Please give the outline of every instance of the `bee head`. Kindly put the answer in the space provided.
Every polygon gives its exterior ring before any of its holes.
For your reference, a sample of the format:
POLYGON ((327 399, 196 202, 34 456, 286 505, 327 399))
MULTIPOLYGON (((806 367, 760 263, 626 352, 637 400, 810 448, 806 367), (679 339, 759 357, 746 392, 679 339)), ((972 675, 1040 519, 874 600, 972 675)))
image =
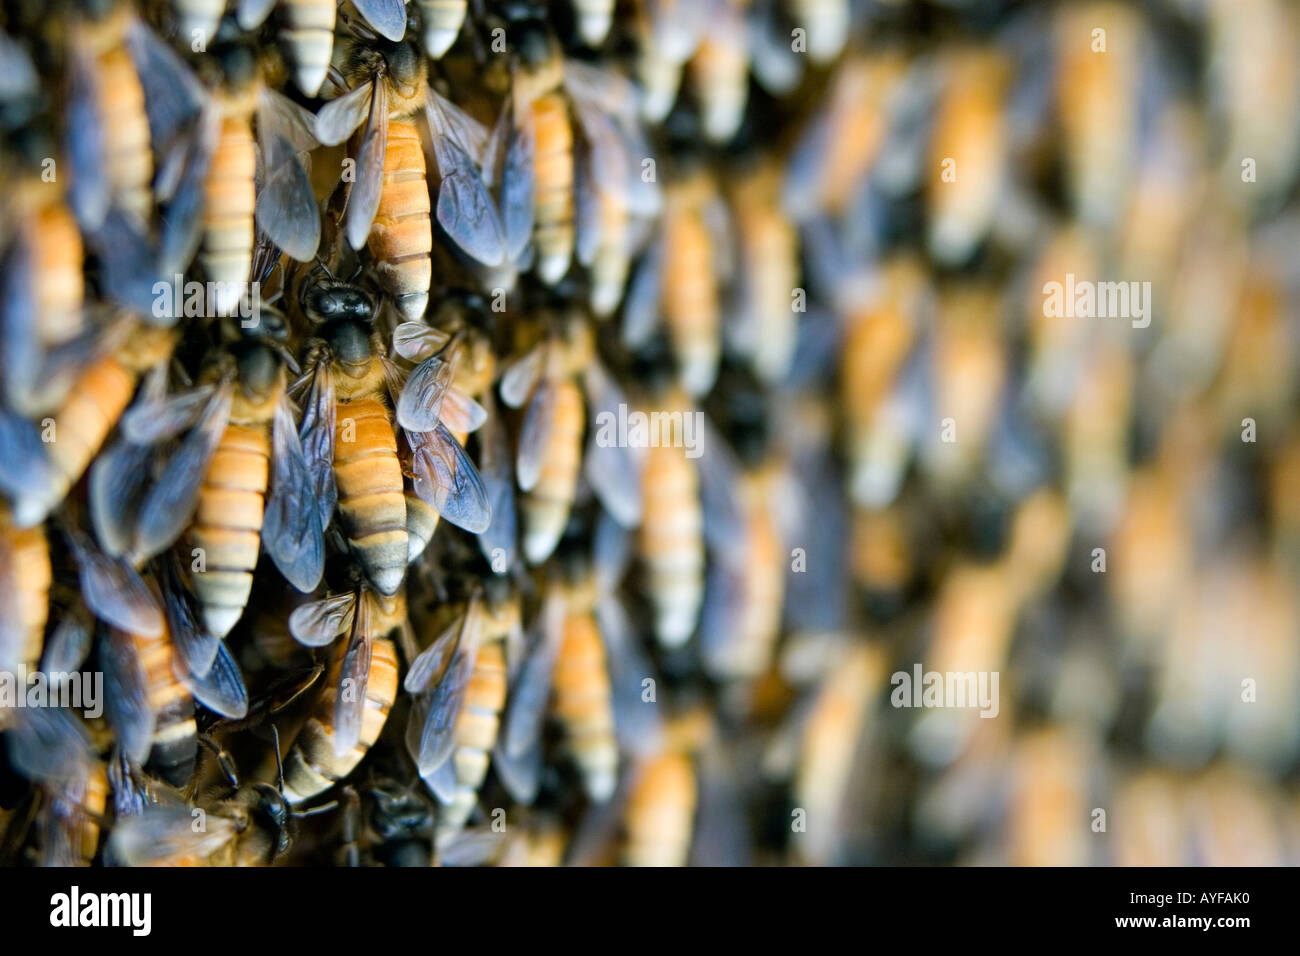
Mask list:
POLYGON ((534 70, 541 68, 551 61, 558 52, 553 36, 543 20, 533 17, 526 17, 511 22, 511 33, 513 45, 525 67, 534 70))
POLYGON ((288 849, 291 839, 290 826, 292 815, 284 796, 277 788, 269 784, 262 783, 254 785, 254 798, 250 811, 253 820, 272 837, 272 858, 277 857, 288 849))
POLYGON ((377 302, 371 294, 361 287, 332 279, 308 283, 304 288, 301 297, 301 305, 304 313, 311 322, 319 324, 343 321, 359 322, 368 324, 372 322, 377 312, 377 302))

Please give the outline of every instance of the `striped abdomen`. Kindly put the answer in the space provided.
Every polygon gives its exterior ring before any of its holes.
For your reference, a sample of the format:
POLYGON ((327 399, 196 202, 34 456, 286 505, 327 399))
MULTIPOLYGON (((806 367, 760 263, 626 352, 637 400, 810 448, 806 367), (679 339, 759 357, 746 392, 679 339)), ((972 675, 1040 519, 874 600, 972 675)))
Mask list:
POLYGON ((537 483, 523 499, 524 553, 529 563, 538 564, 551 554, 563 533, 575 494, 580 467, 585 413, 581 392, 574 383, 566 380, 556 383, 554 418, 551 433, 545 449, 537 483))
POLYGON ((375 261, 375 273, 383 290, 393 296, 404 318, 415 321, 424 315, 431 279, 432 235, 430 217, 430 200, 423 149, 417 127, 409 121, 390 120, 382 188, 378 208, 367 242, 368 247, 375 261))
POLYGON ((175 0, 175 9, 178 37, 189 46, 197 41, 205 46, 216 32, 226 5, 226 0, 175 0))
POLYGON ((389 639, 377 638, 373 640, 364 711, 357 745, 342 757, 337 757, 334 750, 333 729, 337 692, 343 657, 342 646, 336 656, 324 689, 313 712, 304 725, 284 762, 284 796, 290 804, 299 804, 323 792, 352 771, 379 737, 396 696, 398 683, 398 665, 395 647, 389 639))
POLYGON ((628 210, 621 197, 604 190, 598 195, 600 239, 590 266, 590 302, 593 313, 599 318, 605 318, 614 312, 622 298, 629 267, 628 210))
POLYGON ((614 730, 611 690, 603 641, 594 618, 590 613, 570 614, 565 621, 563 640, 554 671, 554 710, 566 732, 568 749, 580 771, 587 794, 593 800, 604 801, 613 794, 617 782, 618 750, 614 730))
POLYGON ((477 801, 477 794, 486 776, 491 749, 495 744, 506 696, 506 664, 503 645, 501 641, 490 641, 479 649, 475 665, 455 729, 455 749, 452 757, 456 778, 456 790, 452 803, 444 807, 440 820, 440 828, 459 829, 466 823, 477 801))
POLYGON ((243 614, 252 586, 254 569, 258 559, 265 496, 268 484, 270 445, 268 428, 230 424, 222 437, 199 492, 196 516, 190 532, 191 547, 202 549, 202 562, 190 577, 208 631, 218 637, 224 637, 243 614))
POLYGON ((54 415, 54 440, 46 445, 52 467, 50 481, 39 499, 41 516, 58 505, 81 477, 130 401, 136 382, 136 375, 114 356, 106 356, 88 367, 73 386, 62 406, 54 415))
POLYGON ((369 398, 339 403, 337 408, 334 470, 338 492, 338 506, 345 535, 374 586, 385 595, 394 594, 402 581, 408 556, 407 515, 402 471, 397 454, 396 438, 387 407, 379 399, 369 398))
POLYGON ((85 325, 82 310, 84 295, 84 253, 80 232, 71 212, 62 202, 50 202, 34 215, 30 232, 35 301, 40 319, 38 334, 45 347, 65 342, 82 330, 85 325))
POLYGON ((337 6, 335 0, 283 0, 280 9, 281 22, 279 37, 293 68, 293 74, 296 85, 306 96, 316 96, 330 65, 337 6))
POLYGON ((704 550, 702 517, 699 498, 698 477, 694 464, 680 448, 656 446, 648 449, 643 487, 645 491, 644 518, 640 532, 640 551, 648 576, 648 589, 656 614, 656 633, 661 644, 671 647, 683 644, 695 629, 703 595, 704 550))
POLYGON ((205 189, 205 202, 203 214, 203 242, 199 259, 208 280, 224 284, 216 292, 214 305, 217 314, 228 315, 237 307, 251 269, 254 232, 255 195, 254 176, 256 162, 252 132, 248 118, 244 116, 228 116, 223 119, 217 145, 212 158, 205 189))
POLYGON ((711 388, 716 377, 720 353, 720 317, 717 278, 713 265, 713 247, 707 226, 695 209, 680 209, 666 218, 662 307, 671 343, 678 363, 682 386, 692 396, 702 395, 711 388))
POLYGON ((439 58, 450 48, 459 34, 466 14, 467 0, 417 0, 423 26, 423 39, 426 51, 431 58, 439 58))
POLYGON ((531 104, 532 118, 535 135, 535 223, 534 236, 538 259, 538 275, 548 286, 557 283, 568 271, 573 251, 575 231, 573 133, 566 100, 561 93, 553 92, 541 96, 531 104))
POLYGON ((14 647, 0 646, 0 671, 15 672, 21 664, 31 672, 38 667, 43 648, 43 641, 49 610, 49 594, 52 578, 49 546, 43 525, 26 528, 15 527, 6 519, 0 519, 0 550, 6 552, 2 566, 8 572, 0 585, 4 590, 3 612, 20 644, 14 647))
POLYGON ((143 675, 148 705, 154 716, 154 731, 147 768, 172 786, 181 787, 188 782, 195 768, 197 742, 193 700, 188 690, 175 675, 179 668, 169 633, 165 630, 159 637, 150 638, 135 634, 127 635, 134 645, 136 656, 143 675))
POLYGON ((99 98, 102 120, 105 169, 115 204, 134 216, 140 224, 148 223, 151 217, 153 168, 150 131, 142 86, 133 61, 123 45, 110 49, 99 57, 99 98))
POLYGON ((629 798, 626 814, 627 840, 624 851, 625 861, 630 866, 684 866, 687 862, 690 849, 697 795, 696 780, 692 764, 685 755, 668 753, 651 759, 641 768, 629 798))

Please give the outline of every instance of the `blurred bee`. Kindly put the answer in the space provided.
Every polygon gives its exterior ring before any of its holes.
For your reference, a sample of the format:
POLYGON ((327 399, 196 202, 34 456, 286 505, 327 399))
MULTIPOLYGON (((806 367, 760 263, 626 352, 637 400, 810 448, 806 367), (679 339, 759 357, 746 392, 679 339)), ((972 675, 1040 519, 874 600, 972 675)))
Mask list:
POLYGON ((962 263, 971 256, 991 226, 1003 189, 1007 157, 1002 104, 1010 81, 1010 68, 1000 53, 982 48, 951 53, 946 64, 945 84, 931 138, 929 166, 932 172, 928 188, 929 248, 939 260, 949 263, 962 263))
POLYGON ((660 123, 667 117, 677 98, 684 66, 699 46, 710 9, 709 4, 686 2, 679 0, 638 0, 635 23, 638 45, 636 72, 642 89, 641 114, 648 123, 660 123))
POLYGON ((747 15, 749 0, 710 0, 700 42, 690 61, 695 97, 700 105, 701 123, 705 137, 714 142, 725 142, 733 137, 743 121, 748 100, 748 77, 749 67, 747 15))
POLYGON ((1097 766, 1096 745, 1083 732, 1062 727, 1054 727, 1028 734, 1017 742, 1011 762, 1011 794, 1006 812, 1009 831, 1007 842, 1008 863, 1017 866, 1068 865, 1088 865, 1092 858, 1093 833, 1088 828, 1089 813, 1090 769, 1097 766))
POLYGON ((412 664, 403 686, 417 697, 408 731, 408 746, 422 775, 443 806, 438 825, 439 844, 465 826, 477 803, 477 796, 487 772, 490 754, 497 741, 501 715, 506 701, 507 651, 516 656, 523 640, 520 600, 518 593, 493 597, 473 596, 467 605, 453 613, 453 621, 412 664))
POLYGON ((254 221, 275 246, 300 262, 314 257, 320 240, 320 218, 306 165, 308 153, 316 146, 311 115, 266 84, 256 52, 245 43, 222 43, 204 63, 211 92, 191 78, 170 94, 186 101, 188 140, 183 168, 177 173, 163 230, 161 258, 165 275, 183 271, 198 248, 198 260, 208 280, 215 284, 210 305, 215 315, 231 315, 245 297, 245 286, 252 272, 255 247, 254 221))
POLYGON ((400 632, 405 646, 412 646, 404 590, 386 596, 361 585, 356 589, 299 606, 290 617, 289 628, 296 639, 311 648, 327 645, 346 632, 348 639, 337 648, 314 708, 285 759, 285 798, 290 805, 300 804, 321 793, 349 775, 379 737, 397 695, 398 667, 396 648, 388 636, 400 632))
POLYGON ((735 221, 741 262, 739 270, 740 290, 739 315, 744 319, 738 337, 758 376, 766 383, 778 383, 788 373, 795 351, 798 314, 795 301, 800 278, 798 234, 779 203, 779 169, 774 163, 764 162, 760 167, 737 183, 730 191, 730 204, 735 221))
POLYGON ((49 544, 43 525, 24 529, 15 527, 6 509, 0 506, 0 591, 4 596, 4 606, 0 614, 0 671, 17 674, 23 666, 29 673, 37 669, 41 659, 49 610, 49 594, 52 578, 49 544))
POLYGON ((598 535, 599 547, 591 562, 597 572, 575 569, 569 580, 550 583, 540 612, 539 629, 512 685, 504 725, 494 755, 494 764, 511 794, 522 803, 531 803, 536 791, 542 731, 548 698, 556 719, 565 731, 566 750, 577 767, 587 796, 598 803, 610 800, 617 786, 621 749, 631 754, 651 753, 658 745, 662 731, 653 708, 647 709, 642 697, 644 681, 651 678, 650 666, 640 653, 624 609, 614 593, 623 559, 602 549, 617 541, 619 536, 598 535))
POLYGON ((675 357, 681 386, 693 398, 709 392, 716 379, 722 344, 720 285, 728 278, 731 250, 724 208, 711 175, 701 171, 675 183, 667 190, 660 234, 640 263, 628 291, 624 312, 623 342, 636 349, 649 338, 661 313, 675 357))
POLYGON ((710 718, 705 710, 683 714, 668 722, 664 729, 661 751, 644 759, 633 769, 624 813, 626 840, 623 849, 623 860, 626 865, 641 867, 685 866, 689 860, 699 795, 699 784, 694 763, 695 754, 705 743, 711 729, 710 718))
POLYGON ((852 16, 850 0, 794 0, 791 11, 795 20, 805 28, 807 36, 807 52, 812 62, 819 65, 827 63, 839 55, 847 40, 852 16))
POLYGON ((103 339, 104 353, 86 365, 48 425, 57 440, 46 443, 33 430, 28 441, 20 433, 9 440, 14 456, 0 468, 0 477, 9 472, 8 489, 13 501, 13 521, 22 528, 38 523, 58 505, 80 479, 131 400, 139 375, 147 369, 165 366, 176 343, 176 335, 169 330, 128 321, 117 323, 103 339))
POLYGON ((117 821, 110 835, 105 853, 107 859, 116 865, 137 866, 266 866, 275 863, 287 853, 291 844, 293 816, 285 796, 270 784, 254 784, 239 788, 232 796, 202 808, 192 808, 186 804, 167 803, 149 807, 142 814, 117 821))
POLYGON ((380 288, 393 297, 404 319, 417 320, 425 313, 431 278, 432 230, 421 125, 431 144, 434 163, 441 180, 436 207, 437 221, 451 240, 472 260, 490 268, 505 262, 505 239, 500 215, 477 166, 482 162, 488 136, 480 124, 428 85, 427 62, 412 42, 385 43, 360 36, 342 48, 340 85, 346 92, 324 105, 316 116, 315 135, 324 145, 338 145, 364 124, 355 149, 356 179, 350 189, 345 216, 345 232, 352 249, 368 245, 380 288))
MULTIPOLYGON (((313 97, 317 95, 329 68, 333 49, 337 4, 334 0, 281 0, 277 38, 289 64, 295 84, 305 96, 313 97)), ((277 0, 239 0, 237 15, 239 27, 246 32, 260 28, 277 0)))

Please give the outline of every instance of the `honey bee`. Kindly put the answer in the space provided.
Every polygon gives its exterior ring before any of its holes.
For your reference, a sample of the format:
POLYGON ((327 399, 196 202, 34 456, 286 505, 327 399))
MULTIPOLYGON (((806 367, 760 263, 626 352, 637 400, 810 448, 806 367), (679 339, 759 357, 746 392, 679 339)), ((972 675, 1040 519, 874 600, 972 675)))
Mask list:
POLYGON ((13 521, 22 528, 41 522, 64 498, 84 473, 131 400, 140 373, 165 364, 177 340, 172 330, 129 322, 115 326, 115 333, 105 338, 105 352, 86 365, 51 418, 54 440, 45 444, 34 431, 28 436, 20 430, 5 444, 13 450, 13 457, 0 468, 0 484, 6 485, 13 502, 13 521))
POLYGON ((660 123, 668 116, 678 96, 684 66, 698 48, 710 8, 708 4, 683 2, 676 0, 640 0, 637 6, 636 29, 638 44, 636 71, 642 89, 641 114, 647 122, 660 123))
POLYGON ((690 65, 696 98, 700 105, 702 126, 705 137, 714 142, 725 142, 733 137, 743 121, 748 101, 748 82, 749 62, 746 19, 749 0, 711 0, 701 40, 690 61, 690 65))
POLYGON ((44 527, 40 525, 24 529, 15 527, 7 514, 0 510, 0 577, 6 605, 0 625, 0 670, 15 674, 23 666, 29 672, 36 670, 41 659, 49 610, 49 592, 52 580, 49 544, 44 527))
POLYGON ((571 582, 552 581, 540 611, 539 630, 511 688, 504 725, 494 753, 494 764, 510 792, 522 803, 531 803, 536 791, 540 740, 548 699, 557 720, 565 730, 567 751, 578 769, 588 798, 600 804, 611 799, 617 787, 621 748, 632 754, 650 752, 657 746, 661 729, 651 707, 648 712, 642 699, 643 681, 650 678, 650 668, 637 647, 624 609, 611 590, 618 577, 607 569, 616 561, 609 555, 596 555, 594 566, 601 569, 600 575, 580 571, 571 582))
POLYGON ((411 42, 376 43, 353 42, 344 52, 342 73, 348 89, 320 109, 315 122, 315 136, 325 145, 338 145, 364 124, 355 152, 356 174, 345 213, 345 234, 352 249, 368 245, 381 289, 393 297, 404 319, 419 320, 426 310, 431 277, 432 234, 421 125, 432 143, 432 158, 440 180, 435 218, 452 242, 472 260, 490 268, 505 262, 505 237, 498 208, 488 190, 479 167, 487 140, 486 131, 471 117, 428 85, 427 62, 411 42))
POLYGON ((379 736, 398 692, 398 665, 396 648, 388 636, 400 631, 410 641, 405 593, 401 590, 386 596, 362 585, 355 589, 302 605, 290 615, 289 628, 296 639, 310 647, 325 646, 347 632, 348 640, 337 647, 318 700, 285 760, 285 800, 291 805, 301 804, 329 788, 352 772, 379 736))
POLYGON ((417 698, 408 732, 408 746, 423 777, 443 805, 438 827, 439 844, 464 827, 477 803, 477 795, 485 777, 506 700, 507 648, 516 649, 523 641, 519 595, 485 599, 475 594, 463 609, 455 613, 453 622, 412 664, 403 686, 417 698))
POLYGON ((709 725, 707 715, 703 711, 679 716, 664 727, 662 751, 642 760, 632 773, 624 816, 626 831, 623 858, 626 865, 663 867, 687 865, 690 853, 700 789, 693 757, 703 744, 709 725))
POLYGON ((307 154, 316 146, 311 115, 266 84, 258 57, 248 45, 223 42, 210 66, 209 90, 192 77, 171 94, 186 102, 184 162, 165 198, 170 200, 161 238, 163 273, 181 272, 198 250, 198 260, 208 280, 214 284, 210 306, 217 316, 231 315, 244 297, 244 286, 252 273, 256 247, 254 222, 274 245, 296 260, 307 261, 314 256, 320 241, 320 219, 307 167, 307 154))

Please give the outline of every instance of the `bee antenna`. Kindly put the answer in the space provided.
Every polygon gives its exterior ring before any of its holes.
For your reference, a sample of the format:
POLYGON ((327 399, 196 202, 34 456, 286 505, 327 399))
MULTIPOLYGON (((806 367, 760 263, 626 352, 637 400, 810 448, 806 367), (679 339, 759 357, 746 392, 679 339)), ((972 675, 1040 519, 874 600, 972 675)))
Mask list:
POLYGON ((284 779, 281 755, 280 740, 276 724, 272 723, 271 726, 275 747, 277 775, 277 783, 279 791, 283 797, 284 791, 284 779))

